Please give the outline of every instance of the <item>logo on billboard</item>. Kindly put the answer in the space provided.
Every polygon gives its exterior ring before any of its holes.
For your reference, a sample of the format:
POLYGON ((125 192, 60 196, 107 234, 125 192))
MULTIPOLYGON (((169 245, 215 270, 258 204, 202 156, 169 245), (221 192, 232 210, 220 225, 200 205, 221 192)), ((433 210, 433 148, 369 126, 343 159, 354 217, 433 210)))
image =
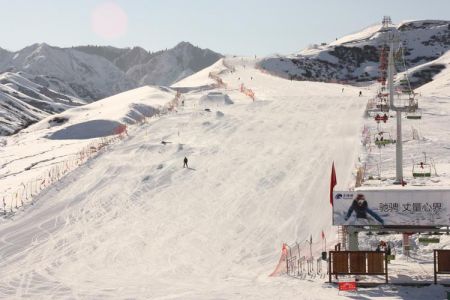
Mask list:
POLYGON ((339 193, 335 194, 334 198, 337 200, 342 199, 353 199, 353 194, 351 193, 339 193))

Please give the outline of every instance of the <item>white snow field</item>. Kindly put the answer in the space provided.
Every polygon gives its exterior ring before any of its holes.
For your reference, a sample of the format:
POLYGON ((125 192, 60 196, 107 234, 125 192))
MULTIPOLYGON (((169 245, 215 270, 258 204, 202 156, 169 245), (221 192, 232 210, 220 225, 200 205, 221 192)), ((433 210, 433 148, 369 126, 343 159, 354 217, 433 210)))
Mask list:
MULTIPOLYGON (((192 91, 183 95, 185 103, 174 112, 150 119, 146 125, 129 127, 127 137, 38 195, 33 205, 0 222, 0 298, 9 299, 329 299, 341 298, 357 299, 422 299, 443 298, 445 290, 442 286, 416 288, 384 286, 360 290, 357 294, 338 294, 336 287, 325 283, 326 278, 312 277, 301 280, 285 276, 268 277, 278 263, 282 242, 301 242, 313 237, 313 254, 317 258, 321 250, 320 232, 325 230, 330 248, 336 240, 331 224, 331 209, 328 196, 331 163, 335 161, 339 189, 352 188, 354 180, 352 172, 361 150, 360 142, 367 97, 358 97, 358 88, 333 84, 291 81, 265 74, 254 68, 255 60, 240 57, 226 59, 226 64, 234 68, 234 72, 222 72, 221 77, 229 89, 199 90, 194 86, 208 86, 211 82, 200 82, 198 75, 194 77, 195 85, 183 80, 192 91), (220 92, 228 95, 234 104, 225 105, 221 102, 210 102, 212 106, 199 105, 199 99, 211 92, 220 92), (243 83, 255 92, 255 102, 240 92, 238 88, 243 83), (189 168, 182 168, 185 155, 189 160, 189 168)), ((88 108, 89 116, 80 107, 63 112, 76 124, 97 120, 96 114, 103 114, 101 120, 121 121, 124 113, 135 102, 151 107, 162 106, 173 98, 175 93, 145 86, 83 107, 88 108), (126 103, 119 113, 112 113, 118 103, 126 103)), ((7 162, 23 156, 34 147, 46 148, 52 156, 64 155, 91 139, 48 140, 44 135, 51 136, 58 128, 47 128, 48 120, 43 120, 16 137, 7 137, 8 145, 0 149, 1 159, 7 162)), ((21 166, 8 163, 9 173, 21 171, 17 176, 28 176, 21 166)), ((399 265, 406 269, 415 265, 405 263, 399 265)))

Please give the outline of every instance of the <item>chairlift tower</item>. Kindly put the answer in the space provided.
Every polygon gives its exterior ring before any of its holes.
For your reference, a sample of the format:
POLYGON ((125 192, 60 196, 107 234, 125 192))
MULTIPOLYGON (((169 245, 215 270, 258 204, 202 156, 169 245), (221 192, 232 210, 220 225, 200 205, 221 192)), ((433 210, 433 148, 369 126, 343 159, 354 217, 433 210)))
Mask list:
POLYGON ((390 28, 389 27, 392 23, 390 16, 384 16, 382 20, 382 28, 386 30, 386 29, 390 28))
MULTIPOLYGON (((399 37, 395 29, 387 32, 387 36, 389 45, 388 68, 388 80, 389 98, 390 106, 392 110, 396 111, 397 127, 396 157, 396 178, 394 184, 403 184, 403 163, 402 140, 402 112, 405 112, 409 110, 409 106, 396 106, 394 103, 394 77, 395 69, 394 54, 394 50, 399 46, 400 42, 399 37)), ((383 18, 383 25, 385 20, 383 18)))

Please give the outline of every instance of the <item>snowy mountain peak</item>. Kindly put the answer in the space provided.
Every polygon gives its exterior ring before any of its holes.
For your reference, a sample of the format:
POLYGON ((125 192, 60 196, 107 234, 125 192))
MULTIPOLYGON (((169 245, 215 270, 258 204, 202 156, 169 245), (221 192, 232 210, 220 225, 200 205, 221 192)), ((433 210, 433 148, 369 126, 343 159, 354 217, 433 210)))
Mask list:
MULTIPOLYGON (((384 28, 381 24, 373 25, 353 34, 338 39, 328 44, 314 45, 294 55, 269 57, 260 62, 260 66, 267 71, 276 75, 297 80, 329 81, 348 82, 360 82, 376 80, 379 76, 378 67, 380 52, 380 47, 386 43, 386 31, 396 30, 404 49, 405 63, 405 68, 412 68, 434 60, 438 58, 450 49, 450 21, 438 20, 420 20, 404 22, 384 28)), ((417 86, 425 82, 417 79, 417 86)))
POLYGON ((188 48, 193 49, 191 48, 196 48, 200 49, 197 47, 196 47, 190 43, 185 41, 183 41, 179 43, 173 48, 175 49, 179 49, 188 48))

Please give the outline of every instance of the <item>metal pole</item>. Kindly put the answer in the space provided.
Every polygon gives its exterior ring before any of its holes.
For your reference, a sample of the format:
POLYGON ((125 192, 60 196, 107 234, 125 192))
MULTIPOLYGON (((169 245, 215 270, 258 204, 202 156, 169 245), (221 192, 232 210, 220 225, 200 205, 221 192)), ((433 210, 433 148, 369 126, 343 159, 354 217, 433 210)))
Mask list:
POLYGON ((403 167, 402 160, 403 162, 402 147, 402 122, 401 120, 402 116, 402 112, 399 110, 397 110, 397 132, 396 153, 396 180, 393 184, 403 184, 403 167))
POLYGON ((393 83, 394 69, 394 41, 395 37, 393 34, 390 38, 390 49, 388 59, 388 78, 389 96, 390 104, 393 110, 396 111, 397 127, 396 155, 396 179, 394 184, 403 184, 403 173, 402 142, 401 111, 402 107, 396 107, 394 104, 394 87, 393 83))

